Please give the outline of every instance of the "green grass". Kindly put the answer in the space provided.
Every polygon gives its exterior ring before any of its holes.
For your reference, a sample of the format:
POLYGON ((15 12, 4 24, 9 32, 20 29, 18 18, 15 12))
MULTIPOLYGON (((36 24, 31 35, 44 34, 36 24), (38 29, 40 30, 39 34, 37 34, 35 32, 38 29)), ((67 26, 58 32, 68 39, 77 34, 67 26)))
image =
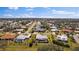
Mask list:
POLYGON ((51 33, 50 34, 48 34, 48 41, 49 41, 49 43, 37 43, 37 45, 34 44, 34 42, 36 40, 36 35, 34 34, 31 35, 31 38, 27 40, 24 41, 23 43, 16 43, 12 41, 11 42, 7 42, 5 46, 6 46, 6 48, 0 48, 1 51, 3 50, 3 51, 38 51, 38 47, 39 49, 43 49, 44 50, 50 51, 50 50, 52 51, 53 50, 53 51, 57 51, 57 49, 60 49, 61 50, 62 47, 64 51, 72 51, 72 50, 75 50, 76 47, 79 47, 79 44, 75 43, 72 41, 72 38, 71 38, 70 37, 68 38, 68 43, 70 45, 70 48, 64 47, 64 46, 57 45, 53 43, 53 40, 55 40, 55 36, 53 36, 51 33), (26 45, 27 42, 28 44, 33 43, 32 47, 30 47, 26 45), (45 47, 45 49, 43 49, 45 47), (59 48, 56 48, 59 47, 59 48), (52 43, 52 44, 51 43, 52 43), (56 49, 56 50, 55 50, 56 49))

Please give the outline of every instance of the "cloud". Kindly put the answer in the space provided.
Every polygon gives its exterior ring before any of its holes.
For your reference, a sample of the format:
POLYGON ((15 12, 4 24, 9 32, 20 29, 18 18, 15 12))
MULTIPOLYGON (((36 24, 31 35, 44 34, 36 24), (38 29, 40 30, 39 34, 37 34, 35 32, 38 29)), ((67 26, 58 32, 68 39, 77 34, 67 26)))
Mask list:
POLYGON ((37 17, 29 14, 21 14, 19 15, 13 16, 16 18, 32 18, 37 17))
POLYGON ((75 14, 75 12, 64 11, 58 10, 60 11, 56 10, 52 10, 52 13, 55 14, 75 14))
POLYGON ((24 18, 30 16, 29 14, 22 14, 18 16, 24 18))
POLYGON ((52 12, 52 17, 55 18, 79 18, 79 12, 76 13, 75 11, 71 11, 59 10, 52 10, 51 14, 52 12))
POLYGON ((33 12, 29 12, 30 15, 33 15, 33 12))
POLYGON ((25 6, 26 10, 30 11, 34 10, 35 7, 26 7, 25 6))
POLYGON ((11 17, 9 18, 15 17, 11 14, 5 14, 2 16, 8 18, 11 17))
POLYGON ((9 9, 14 10, 18 10, 20 8, 18 7, 8 7, 9 9))
MULTIPOLYGON (((79 12, 76 13, 75 11, 68 11, 68 10, 56 10, 54 9, 52 10, 49 8, 48 7, 44 7, 44 8, 49 9, 46 13, 44 12, 43 13, 39 13, 39 14, 34 14, 34 12, 33 11, 29 11, 29 13, 20 13, 20 14, 16 14, 16 15, 14 15, 10 13, 7 14, 7 13, 3 15, 3 17, 10 17, 10 18, 28 18, 29 17, 29 18, 79 18, 79 12)), ((9 8, 9 9, 17 10, 18 8, 9 8)), ((29 9, 32 9, 33 10, 34 8, 30 8, 30 7, 29 8, 27 7, 27 8, 29 10, 29 9)), ((2 15, 1 16, 2 16, 2 15)))
POLYGON ((31 11, 34 9, 31 8, 26 10, 31 11))
POLYGON ((79 14, 55 14, 51 17, 54 18, 79 18, 79 14))
POLYGON ((51 8, 49 7, 42 7, 49 10, 51 10, 51 8))
POLYGON ((35 18, 36 16, 29 14, 22 14, 18 15, 8 14, 2 14, 4 15, 0 16, 2 18, 35 18))

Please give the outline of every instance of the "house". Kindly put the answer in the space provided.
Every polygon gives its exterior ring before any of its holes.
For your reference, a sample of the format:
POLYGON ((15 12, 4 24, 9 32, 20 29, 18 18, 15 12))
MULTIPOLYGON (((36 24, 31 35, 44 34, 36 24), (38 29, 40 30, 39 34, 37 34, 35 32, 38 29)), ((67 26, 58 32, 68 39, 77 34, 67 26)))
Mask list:
POLYGON ((74 36, 73 34, 73 38, 75 42, 79 44, 79 34, 75 34, 74 36))
POLYGON ((0 29, 0 32, 4 31, 2 30, 4 29, 0 29))
POLYGON ((22 29, 25 29, 27 27, 25 26, 21 26, 22 29))
POLYGON ((63 29, 60 31, 67 32, 73 32, 73 30, 69 29, 63 29))
POLYGON ((26 35, 26 39, 29 39, 31 37, 31 33, 25 32, 24 35, 26 35))
POLYGON ((79 33, 79 28, 75 28, 74 32, 77 33, 79 33))
POLYGON ((25 40, 30 38, 31 34, 25 35, 26 34, 21 34, 17 36, 15 40, 17 42, 23 42, 25 40))
POLYGON ((23 32, 25 30, 23 29, 15 29, 14 32, 23 32))
POLYGON ((34 30, 36 32, 44 32, 45 30, 45 28, 43 28, 43 25, 37 25, 34 30))
POLYGON ((1 40, 14 40, 16 36, 16 34, 14 33, 10 33, 8 32, 4 34, 0 37, 1 40))
POLYGON ((68 43, 68 39, 67 35, 63 34, 60 34, 59 36, 58 34, 55 40, 53 40, 53 43, 58 45, 66 47, 70 47, 68 43))
POLYGON ((79 31, 76 30, 73 32, 78 33, 79 33, 79 31))
POLYGON ((58 31, 57 27, 53 25, 51 26, 50 27, 51 31, 54 32, 58 31))
POLYGON ((46 30, 42 28, 37 28, 36 27, 35 32, 44 32, 46 30))
POLYGON ((47 35, 37 34, 36 36, 36 40, 39 42, 48 42, 48 39, 47 35))
POLYGON ((79 31, 79 28, 78 27, 74 29, 79 31))
POLYGON ((67 35, 63 34, 59 35, 57 35, 56 40, 67 41, 68 39, 67 35))

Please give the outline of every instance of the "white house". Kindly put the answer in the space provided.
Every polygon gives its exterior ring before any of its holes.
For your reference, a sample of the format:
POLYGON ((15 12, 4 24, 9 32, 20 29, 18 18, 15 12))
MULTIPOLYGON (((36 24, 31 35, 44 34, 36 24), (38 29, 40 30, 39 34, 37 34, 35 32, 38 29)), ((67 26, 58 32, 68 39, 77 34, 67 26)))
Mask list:
POLYGON ((18 42, 22 42, 23 41, 30 38, 31 34, 26 35, 22 34, 20 34, 20 35, 16 37, 16 41, 18 42))
POLYGON ((50 27, 50 28, 52 32, 58 31, 57 27, 53 25, 50 27))
POLYGON ((46 43, 48 39, 47 35, 45 35, 37 34, 36 36, 36 40, 41 41, 45 41, 46 43))
POLYGON ((57 35, 56 39, 59 40, 63 41, 67 41, 68 39, 67 35, 63 34, 59 35, 57 35))
POLYGON ((75 42, 79 44, 79 34, 75 34, 74 36, 73 34, 73 37, 75 41, 75 42))

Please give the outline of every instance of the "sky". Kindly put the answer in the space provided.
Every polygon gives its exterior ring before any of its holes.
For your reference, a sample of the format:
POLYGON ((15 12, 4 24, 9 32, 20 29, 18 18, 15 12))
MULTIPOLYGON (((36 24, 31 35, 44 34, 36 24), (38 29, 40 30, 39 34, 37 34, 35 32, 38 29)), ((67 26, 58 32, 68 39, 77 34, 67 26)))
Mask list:
POLYGON ((0 7, 0 18, 79 18, 79 7, 0 7))

